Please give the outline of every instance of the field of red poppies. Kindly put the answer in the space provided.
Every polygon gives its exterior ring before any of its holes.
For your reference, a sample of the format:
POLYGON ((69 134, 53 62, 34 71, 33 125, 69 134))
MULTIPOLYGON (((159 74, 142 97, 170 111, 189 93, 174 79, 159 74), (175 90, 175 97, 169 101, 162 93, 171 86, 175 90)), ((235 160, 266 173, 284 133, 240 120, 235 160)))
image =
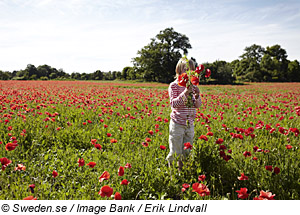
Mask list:
POLYGON ((176 165, 169 169, 165 159, 169 149, 168 143, 170 112, 167 84, 125 84, 97 82, 64 81, 0 81, 0 159, 1 163, 0 178, 0 199, 87 199, 264 199, 300 199, 299 137, 300 121, 300 83, 259 83, 236 86, 200 86, 202 105, 197 111, 195 126, 195 138, 190 155, 184 164, 183 171, 178 172, 176 165))

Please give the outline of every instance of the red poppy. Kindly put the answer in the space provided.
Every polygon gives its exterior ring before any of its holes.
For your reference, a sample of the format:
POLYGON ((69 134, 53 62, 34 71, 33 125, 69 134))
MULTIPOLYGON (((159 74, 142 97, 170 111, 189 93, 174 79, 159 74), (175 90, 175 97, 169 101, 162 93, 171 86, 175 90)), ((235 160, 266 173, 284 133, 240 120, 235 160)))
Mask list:
POLYGON ((37 200, 37 198, 32 196, 27 196, 29 197, 26 197, 22 200, 37 200))
POLYGON ((208 141, 208 139, 205 135, 202 135, 198 138, 206 141, 208 141))
POLYGON ((199 74, 204 70, 204 66, 201 64, 196 68, 195 72, 198 74, 199 74))
POLYGON ((11 151, 15 149, 18 145, 19 144, 13 143, 7 143, 5 147, 7 151, 11 151))
POLYGON ((151 135, 153 135, 154 132, 151 130, 150 130, 147 132, 151 135))
POLYGON ((183 186, 182 187, 186 189, 190 187, 190 185, 186 183, 185 183, 181 185, 183 186))
POLYGON ((210 69, 207 69, 205 73, 205 78, 206 78, 210 77, 211 73, 210 69))
POLYGON ((25 171, 26 170, 26 166, 25 166, 22 164, 18 164, 17 167, 16 166, 14 170, 17 171, 17 170, 19 171, 23 170, 21 171, 25 171))
POLYGON ((221 144, 225 141, 221 138, 218 138, 216 141, 216 144, 221 144))
POLYGON ((107 185, 104 185, 100 190, 98 193, 101 197, 110 197, 113 193, 113 189, 107 185))
POLYGON ((199 85, 199 78, 195 76, 192 76, 191 79, 191 83, 194 85, 199 85))
POLYGON ((53 169, 52 175, 55 179, 58 175, 58 173, 54 170, 53 169))
POLYGON ((248 157, 251 157, 251 152, 250 151, 246 151, 242 154, 246 157, 244 158, 248 157))
POLYGON ((99 144, 96 144, 93 146, 99 150, 103 149, 101 148, 103 147, 99 144))
POLYGON ((201 175, 198 177, 198 181, 203 181, 207 178, 206 177, 205 175, 201 175))
POLYGON ((207 186, 201 183, 194 183, 192 186, 193 189, 192 192, 196 192, 201 196, 206 196, 210 195, 210 193, 209 189, 206 187, 207 186))
POLYGON ((272 171, 273 169, 271 165, 267 165, 269 166, 265 166, 265 169, 269 171, 272 171))
POLYGON ((237 180, 248 180, 249 179, 247 175, 246 177, 243 172, 242 174, 241 172, 241 176, 237 178, 239 179, 237 180))
POLYGON ((110 142, 113 143, 117 143, 117 140, 115 139, 111 139, 110 142))
POLYGON ((91 142, 94 146, 96 144, 97 140, 98 139, 91 139, 91 142))
POLYGON ((30 192, 33 193, 34 193, 35 184, 30 184, 32 185, 29 185, 30 192))
POLYGON ((121 176, 125 175, 124 174, 124 167, 120 166, 118 171, 118 175, 121 176))
POLYGON ((188 142, 184 143, 184 150, 188 149, 192 149, 193 146, 189 143, 191 142, 188 142))
POLYGON ((151 139, 150 138, 146 138, 145 141, 147 142, 151 142, 151 139))
POLYGON ((90 162, 87 164, 85 164, 91 168, 94 168, 96 164, 95 162, 90 162))
POLYGON ((78 162, 79 166, 79 167, 84 166, 85 162, 83 158, 79 158, 78 162))
POLYGON ((247 188, 241 188, 241 189, 236 191, 238 194, 238 198, 243 199, 247 199, 249 195, 247 192, 247 188))
POLYGON ((118 192, 116 192, 114 196, 114 199, 117 200, 122 200, 121 194, 118 192))
POLYGON ((105 180, 108 180, 110 178, 110 174, 106 171, 105 170, 99 178, 99 182, 101 182, 105 180))
POLYGON ((6 170, 5 169, 12 161, 5 157, 1 157, 3 158, 0 158, 0 161, 2 165, 2 171, 6 170))
POLYGON ((178 80, 178 85, 184 87, 186 87, 186 85, 189 79, 187 74, 186 73, 182 73, 184 74, 179 75, 178 80))
POLYGON ((163 150, 167 149, 166 148, 165 146, 161 145, 160 144, 160 149, 163 150))
POLYGON ((123 167, 126 168, 132 168, 131 164, 129 163, 128 163, 123 167))
POLYGON ((276 167, 274 169, 274 173, 277 174, 281 173, 280 172, 280 168, 276 167))
POLYGON ((128 185, 130 183, 127 179, 123 179, 125 180, 122 180, 120 184, 123 185, 128 185))
POLYGON ((209 136, 213 136, 213 132, 209 132, 205 135, 209 136))
POLYGON ((292 146, 288 144, 286 145, 286 149, 292 149, 292 146))
POLYGON ((144 147, 148 147, 149 144, 147 142, 143 142, 141 143, 144 147))
POLYGON ((267 200, 274 200, 274 198, 275 194, 273 194, 270 192, 266 192, 262 190, 260 192, 260 196, 259 197, 264 199, 267 200))
POLYGON ((111 137, 113 135, 111 133, 107 133, 107 137, 111 137))

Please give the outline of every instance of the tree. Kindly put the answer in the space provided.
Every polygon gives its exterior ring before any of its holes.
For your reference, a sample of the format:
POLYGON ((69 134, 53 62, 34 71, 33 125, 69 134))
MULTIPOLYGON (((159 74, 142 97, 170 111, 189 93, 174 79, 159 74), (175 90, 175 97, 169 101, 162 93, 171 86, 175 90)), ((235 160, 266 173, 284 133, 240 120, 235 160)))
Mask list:
POLYGON ((136 76, 142 78, 147 81, 157 81, 161 82, 168 83, 174 80, 175 72, 176 65, 178 61, 182 56, 182 52, 187 55, 188 49, 192 48, 189 42, 189 38, 184 35, 177 32, 172 28, 167 28, 161 31, 157 34, 155 38, 152 38, 150 43, 140 50, 138 52, 138 57, 133 58, 134 70, 136 72, 136 76))
POLYGON ((296 60, 289 62, 288 67, 287 73, 287 77, 288 81, 293 81, 291 82, 300 81, 300 66, 298 61, 296 60))
POLYGON ((233 76, 233 70, 231 64, 226 62, 227 61, 218 61, 218 60, 216 61, 210 65, 209 66, 210 70, 212 70, 211 78, 216 80, 215 81, 215 82, 224 84, 231 83, 232 83, 234 79, 233 76))
POLYGON ((271 58, 274 63, 272 64, 276 64, 276 69, 274 70, 274 74, 272 74, 272 77, 278 77, 278 80, 281 81, 287 81, 288 77, 287 78, 287 73, 289 61, 287 59, 287 55, 286 50, 285 50, 279 45, 273 45, 275 46, 267 47, 266 50, 266 54, 270 55, 271 58))

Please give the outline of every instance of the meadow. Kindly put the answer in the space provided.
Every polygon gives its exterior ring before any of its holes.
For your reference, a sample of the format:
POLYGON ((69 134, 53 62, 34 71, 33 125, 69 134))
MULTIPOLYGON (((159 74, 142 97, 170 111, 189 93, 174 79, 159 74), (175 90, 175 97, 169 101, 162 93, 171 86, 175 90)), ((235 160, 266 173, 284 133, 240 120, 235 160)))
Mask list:
POLYGON ((1 163, 0 182, 0 200, 36 199, 45 200, 74 199, 78 200, 111 199, 154 199, 207 199, 300 199, 299 137, 300 121, 300 83, 251 83, 243 85, 208 85, 200 86, 202 105, 197 111, 195 123, 195 137, 191 152, 180 173, 175 166, 169 168, 165 159, 169 150, 168 142, 170 114, 171 109, 166 84, 68 81, 0 81, 0 159, 1 163))

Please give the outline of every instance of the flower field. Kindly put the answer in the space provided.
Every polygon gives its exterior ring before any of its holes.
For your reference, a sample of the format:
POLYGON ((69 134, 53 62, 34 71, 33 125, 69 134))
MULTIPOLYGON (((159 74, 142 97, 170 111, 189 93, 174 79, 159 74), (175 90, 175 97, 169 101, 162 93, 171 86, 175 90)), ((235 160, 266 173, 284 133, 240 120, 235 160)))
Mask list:
POLYGON ((300 120, 300 83, 259 83, 237 86, 200 86, 202 105, 197 111, 195 126, 195 137, 193 146, 186 144, 191 150, 190 156, 186 160, 182 171, 178 172, 176 165, 169 169, 166 159, 169 149, 168 143, 170 112, 169 99, 167 89, 169 85, 159 84, 126 84, 94 82, 60 81, 0 81, 0 159, 1 163, 0 178, 0 199, 49 199, 75 199, 79 200, 108 199, 283 199, 300 199, 300 142, 299 138, 300 120))

